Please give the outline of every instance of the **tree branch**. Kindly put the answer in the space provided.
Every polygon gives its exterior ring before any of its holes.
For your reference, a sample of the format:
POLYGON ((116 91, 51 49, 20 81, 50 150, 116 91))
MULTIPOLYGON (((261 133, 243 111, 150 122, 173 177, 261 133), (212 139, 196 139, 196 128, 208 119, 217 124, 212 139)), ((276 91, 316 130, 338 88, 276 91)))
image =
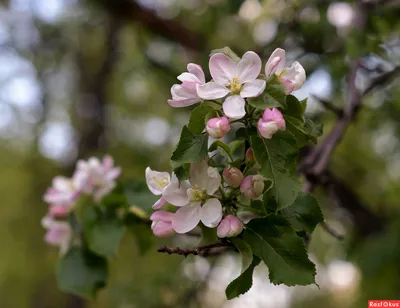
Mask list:
POLYGON ((215 256, 227 251, 229 249, 234 247, 230 242, 224 241, 223 241, 215 243, 194 248, 181 248, 177 247, 175 248, 171 248, 164 246, 160 247, 157 251, 161 253, 175 254, 187 256, 191 254, 194 255, 199 255, 204 257, 215 256))

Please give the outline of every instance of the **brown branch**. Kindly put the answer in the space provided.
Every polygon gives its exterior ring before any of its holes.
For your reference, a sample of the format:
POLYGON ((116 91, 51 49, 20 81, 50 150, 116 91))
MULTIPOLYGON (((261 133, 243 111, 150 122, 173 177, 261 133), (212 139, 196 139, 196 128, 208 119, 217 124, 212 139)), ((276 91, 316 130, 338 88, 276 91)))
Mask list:
POLYGON ((181 248, 177 247, 175 248, 171 248, 164 246, 160 247, 157 251, 161 253, 175 254, 187 256, 191 254, 194 255, 199 255, 205 257, 213 256, 218 255, 226 251, 231 248, 233 248, 233 246, 230 242, 224 241, 223 241, 215 243, 194 248, 181 248))

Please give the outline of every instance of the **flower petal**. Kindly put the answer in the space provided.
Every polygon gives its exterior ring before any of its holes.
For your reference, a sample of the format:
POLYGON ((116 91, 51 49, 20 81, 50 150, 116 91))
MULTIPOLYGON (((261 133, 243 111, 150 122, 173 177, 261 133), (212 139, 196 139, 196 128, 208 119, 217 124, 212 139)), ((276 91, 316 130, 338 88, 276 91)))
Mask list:
POLYGON ((285 67, 286 63, 286 53, 284 49, 278 48, 277 48, 271 55, 267 62, 265 66, 265 73, 267 77, 269 77, 273 74, 275 73, 280 74, 285 67))
POLYGON ((250 81, 245 83, 240 93, 240 96, 244 98, 251 97, 256 97, 260 95, 265 89, 266 85, 266 81, 265 80, 257 79, 256 80, 250 81))
POLYGON ((164 199, 166 198, 161 197, 163 198, 161 198, 155 202, 153 206, 151 207, 154 209, 159 209, 166 203, 168 202, 164 199))
POLYGON ((215 82, 209 82, 205 84, 197 86, 197 95, 202 98, 205 99, 218 99, 223 97, 227 95, 227 94, 231 91, 224 86, 219 84, 215 82))
POLYGON ((208 170, 208 165, 206 161, 202 160, 203 161, 191 163, 190 168, 190 183, 193 187, 193 185, 197 185, 202 189, 204 189, 207 184, 208 179, 207 168, 208 170))
POLYGON ((156 211, 150 216, 150 220, 155 221, 171 222, 174 216, 174 214, 170 212, 164 211, 156 211))
POLYGON ((196 76, 199 80, 201 84, 204 84, 205 82, 205 76, 203 70, 201 66, 193 63, 189 63, 187 66, 187 68, 188 72, 196 76))
POLYGON ((181 184, 174 174, 173 173, 172 179, 170 183, 164 190, 162 194, 164 199, 171 204, 179 207, 187 205, 189 201, 187 195, 187 190, 190 186, 185 182, 181 182, 181 184))
POLYGON ((260 58, 256 53, 252 51, 249 51, 244 54, 242 58, 239 62, 237 66, 237 76, 242 84, 243 83, 255 80, 261 72, 262 62, 260 58))
POLYGON ((215 198, 212 198, 207 201, 201 208, 201 220, 206 227, 212 228, 216 227, 218 225, 222 218, 222 208, 221 204, 219 200, 215 198))
POLYGON ((288 70, 287 68, 287 74, 283 77, 290 80, 291 80, 294 86, 294 90, 296 90, 302 87, 304 83, 306 78, 306 74, 304 69, 300 63, 296 61, 292 65, 288 70))
POLYGON ((195 203, 190 203, 189 205, 179 208, 175 214, 172 220, 172 226, 176 232, 182 234, 190 231, 196 227, 200 221, 201 213, 200 215, 201 209, 201 205, 200 201, 195 203))
POLYGON ((190 99, 184 99, 178 100, 170 99, 168 100, 168 104, 173 107, 185 107, 193 105, 201 101, 201 99, 199 98, 194 98, 190 99))
POLYGON ((229 81, 236 77, 236 70, 237 64, 230 58, 224 54, 218 53, 211 56, 209 63, 210 74, 215 82, 222 85, 229 85, 229 81))
POLYGON ((193 74, 186 72, 185 72, 181 74, 176 78, 182 82, 191 82, 200 83, 200 80, 193 74))
POLYGON ((226 116, 232 119, 239 119, 243 117, 246 114, 245 109, 245 100, 241 97, 237 95, 233 95, 235 96, 230 96, 226 98, 225 102, 223 104, 223 110, 226 116))
POLYGON ((176 100, 180 100, 192 98, 198 98, 195 86, 191 87, 186 84, 190 84, 192 82, 183 82, 187 85, 180 85, 176 84, 171 87, 171 93, 172 99, 176 100))
POLYGON ((169 223, 161 221, 159 221, 152 227, 153 233, 156 237, 164 238, 165 237, 169 237, 175 234, 175 230, 173 228, 170 222, 169 223))
POLYGON ((170 183, 170 177, 169 173, 165 172, 160 172, 151 170, 148 166, 145 172, 146 182, 149 189, 154 195, 161 195, 166 186, 170 183))

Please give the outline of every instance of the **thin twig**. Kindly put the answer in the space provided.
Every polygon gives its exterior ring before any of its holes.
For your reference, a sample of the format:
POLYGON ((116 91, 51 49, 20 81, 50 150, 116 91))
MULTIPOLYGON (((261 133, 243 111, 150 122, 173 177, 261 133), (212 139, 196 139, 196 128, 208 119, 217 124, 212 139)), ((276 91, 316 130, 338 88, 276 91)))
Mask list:
POLYGON ((191 254, 193 255, 208 256, 219 254, 234 246, 231 243, 226 241, 221 241, 223 242, 219 242, 212 244, 206 245, 194 248, 180 248, 178 247, 174 248, 170 248, 166 246, 164 246, 160 247, 157 251, 163 253, 173 254, 184 255, 185 257, 191 254), (216 250, 217 254, 212 250, 216 250))

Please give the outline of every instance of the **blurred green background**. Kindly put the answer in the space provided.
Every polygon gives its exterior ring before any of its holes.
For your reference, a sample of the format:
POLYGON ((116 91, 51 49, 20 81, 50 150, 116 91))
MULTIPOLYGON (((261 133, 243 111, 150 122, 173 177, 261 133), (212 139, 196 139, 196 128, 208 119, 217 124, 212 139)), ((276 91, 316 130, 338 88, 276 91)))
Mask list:
MULTIPOLYGON (((317 281, 320 286, 296 287, 274 286, 268 283, 268 269, 258 266, 253 287, 247 294, 229 302, 225 300, 224 290, 228 283, 239 274, 240 267, 235 254, 215 259, 161 255, 156 252, 158 246, 169 241, 157 241, 146 255, 141 255, 134 237, 127 234, 113 263, 109 285, 94 302, 83 301, 58 291, 53 273, 59 251, 43 242, 44 231, 39 224, 48 209, 41 197, 54 175, 71 175, 76 159, 109 152, 123 169, 123 178, 143 178, 146 165, 156 170, 169 170, 169 157, 190 109, 174 109, 167 104, 170 88, 189 62, 201 64, 206 72, 209 51, 213 49, 229 46, 240 55, 249 50, 257 51, 265 62, 276 47, 286 48, 290 61, 298 60, 306 69, 308 78, 303 88, 294 93, 300 99, 314 94, 341 107, 346 97, 346 80, 350 59, 361 58, 363 67, 357 77, 358 88, 365 89, 373 78, 400 65, 400 1, 370 0, 341 2, 324 0, 136 0, 2 0, 0 4, 0 243, 0 308, 70 308, 93 307, 105 308, 164 307, 333 307, 367 307, 367 299, 400 299, 400 124, 400 84, 395 79, 366 97, 361 111, 334 155, 330 168, 343 189, 351 195, 344 201, 330 197, 329 188, 316 191, 330 226, 346 237, 340 242, 318 227, 310 242, 310 253, 318 268, 317 281)), ((336 117, 311 98, 306 113, 325 126, 325 134, 332 126, 336 117)), ((182 238, 171 245, 184 245, 182 238)))

